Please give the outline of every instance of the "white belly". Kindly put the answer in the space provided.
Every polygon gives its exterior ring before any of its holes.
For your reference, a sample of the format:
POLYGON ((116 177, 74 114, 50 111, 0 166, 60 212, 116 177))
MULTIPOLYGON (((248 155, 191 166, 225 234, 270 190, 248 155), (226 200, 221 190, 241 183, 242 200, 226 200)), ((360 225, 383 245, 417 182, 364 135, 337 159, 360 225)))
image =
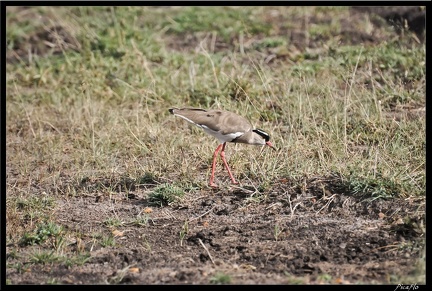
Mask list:
POLYGON ((211 129, 203 125, 201 125, 205 132, 215 137, 222 143, 229 142, 240 136, 244 134, 244 132, 237 132, 226 134, 221 134, 220 132, 211 130, 211 129))

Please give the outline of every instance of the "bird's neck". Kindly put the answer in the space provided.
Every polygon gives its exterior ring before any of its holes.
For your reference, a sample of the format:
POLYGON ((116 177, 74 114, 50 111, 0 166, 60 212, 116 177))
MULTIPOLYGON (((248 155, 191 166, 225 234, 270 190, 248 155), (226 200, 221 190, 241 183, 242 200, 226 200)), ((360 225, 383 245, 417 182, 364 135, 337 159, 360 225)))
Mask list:
POLYGON ((264 145, 265 143, 265 141, 257 134, 252 131, 248 131, 241 136, 233 140, 232 142, 241 143, 243 143, 255 145, 264 145))

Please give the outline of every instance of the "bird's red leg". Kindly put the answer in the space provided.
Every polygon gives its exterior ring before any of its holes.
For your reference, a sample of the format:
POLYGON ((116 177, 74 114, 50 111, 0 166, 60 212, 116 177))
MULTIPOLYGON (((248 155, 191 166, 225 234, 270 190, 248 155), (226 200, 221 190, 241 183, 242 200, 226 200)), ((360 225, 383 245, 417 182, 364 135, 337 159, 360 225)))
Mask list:
POLYGON ((233 176, 227 162, 225 158, 225 151, 224 153, 226 143, 223 143, 222 150, 220 154, 221 157, 225 166, 225 167, 227 170, 231 179, 233 184, 238 184, 238 183, 233 176))
POLYGON ((217 187, 217 185, 213 183, 214 179, 214 176, 216 164, 216 159, 219 152, 223 145, 224 144, 220 144, 216 149, 214 153, 212 165, 212 170, 210 179, 209 184, 212 187, 217 187))

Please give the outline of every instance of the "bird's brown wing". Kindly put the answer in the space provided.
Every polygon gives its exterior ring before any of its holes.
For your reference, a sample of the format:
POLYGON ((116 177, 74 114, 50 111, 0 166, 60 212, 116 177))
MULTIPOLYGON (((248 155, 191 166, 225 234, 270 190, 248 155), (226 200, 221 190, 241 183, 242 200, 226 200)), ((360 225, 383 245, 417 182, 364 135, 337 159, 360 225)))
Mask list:
POLYGON ((232 112, 225 111, 221 110, 208 110, 196 108, 184 108, 180 109, 172 109, 171 113, 181 117, 192 123, 193 123, 199 126, 204 126, 212 130, 225 134, 236 132, 247 132, 251 130, 251 126, 247 119, 232 112))

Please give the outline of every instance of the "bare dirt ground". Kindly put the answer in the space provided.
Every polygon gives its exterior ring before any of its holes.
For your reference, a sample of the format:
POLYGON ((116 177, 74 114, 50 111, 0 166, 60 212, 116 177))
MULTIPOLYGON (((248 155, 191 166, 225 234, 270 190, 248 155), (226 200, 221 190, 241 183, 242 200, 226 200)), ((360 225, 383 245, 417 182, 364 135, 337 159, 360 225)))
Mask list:
MULTIPOLYGON (((142 227, 127 223, 112 230, 118 231, 117 248, 92 247, 92 238, 88 236, 73 244, 75 248, 91 249, 91 259, 84 265, 67 268, 61 265, 45 267, 35 265, 21 275, 15 270, 8 270, 8 276, 23 284, 46 282, 49 278, 57 278, 57 283, 86 284, 117 283, 144 284, 208 284, 214 276, 221 272, 230 275, 232 284, 293 284, 291 276, 300 276, 306 278, 302 283, 327 283, 324 275, 331 276, 330 283, 372 282, 379 283, 387 282, 389 274, 402 276, 414 270, 424 244, 421 227, 425 220, 425 199, 399 199, 388 201, 363 201, 343 194, 343 190, 333 186, 339 177, 312 177, 304 180, 301 188, 286 180, 282 180, 257 202, 249 201, 255 196, 253 187, 234 187, 203 191, 197 197, 186 197, 181 203, 166 207, 152 207, 147 200, 146 187, 136 187, 132 195, 114 200, 96 195, 58 202, 57 220, 71 231, 89 234, 102 227, 103 222, 114 216, 121 221, 127 222, 147 212, 149 220, 142 227)), ((102 182, 90 181, 85 188, 102 182)))
MULTIPOLYGON (((206 284, 217 281, 218 273, 229 274, 232 284, 293 284, 295 276, 304 278, 298 283, 388 283, 391 275, 404 276, 415 270, 415 265, 423 254, 424 236, 421 230, 425 221, 425 199, 402 199, 363 201, 359 197, 348 196, 343 189, 335 186, 339 177, 305 177, 303 181, 280 180, 263 193, 256 193, 254 186, 228 187, 228 180, 218 182, 222 187, 218 190, 201 190, 198 195, 185 197, 182 202, 163 207, 150 206, 147 195, 153 186, 129 183, 130 193, 108 198, 97 194, 77 197, 59 197, 56 214, 57 222, 71 231, 82 233, 108 232, 103 222, 114 216, 126 223, 116 228, 116 248, 104 248, 99 245, 92 245, 93 238, 89 235, 68 243, 77 250, 91 250, 91 257, 85 264, 67 267, 63 264, 31 265, 25 270, 7 269, 6 274, 15 284, 42 284, 53 278, 60 284, 96 284, 111 283, 134 284, 206 284), (147 223, 134 225, 131 218, 147 214, 147 223), (252 200, 259 197, 259 201, 252 200)), ((67 175, 62 186, 88 189, 104 183, 121 184, 125 182, 108 178, 104 181, 86 181, 78 185, 69 185, 67 175)), ((360 32, 356 34, 347 27, 346 42, 364 42, 366 36, 360 32)), ((45 36, 41 34, 28 37, 38 42, 45 36)), ((367 42, 380 42, 372 35, 367 35, 367 42)), ((8 170, 8 179, 18 179, 17 175, 8 170)), ((19 259, 8 258, 8 264, 17 263, 19 259)), ((39 191, 38 184, 28 191, 39 191)), ((27 246, 22 252, 35 251, 27 246)), ((368 12, 352 10, 354 14, 368 12)))

